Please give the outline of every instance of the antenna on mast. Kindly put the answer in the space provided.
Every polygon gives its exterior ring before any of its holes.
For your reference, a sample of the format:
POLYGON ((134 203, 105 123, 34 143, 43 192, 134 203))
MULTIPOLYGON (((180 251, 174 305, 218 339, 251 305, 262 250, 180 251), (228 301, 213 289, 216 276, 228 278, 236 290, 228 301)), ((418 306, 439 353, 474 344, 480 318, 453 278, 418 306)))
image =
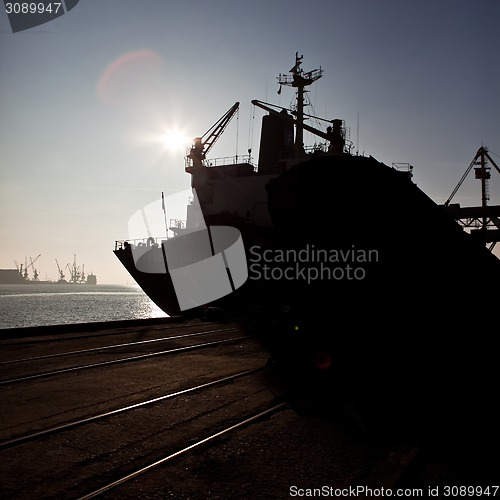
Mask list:
POLYGON ((356 141, 356 156, 360 155, 359 154, 359 111, 358 109, 357 118, 357 129, 356 136, 357 134, 356 141))
POLYGON ((296 51, 295 65, 290 69, 290 74, 281 74, 277 77, 280 86, 285 85, 297 88, 296 119, 296 136, 294 145, 297 157, 305 154, 303 145, 304 103, 305 87, 309 86, 316 81, 322 76, 323 72, 321 68, 306 72, 300 67, 303 59, 303 55, 299 56, 296 51))

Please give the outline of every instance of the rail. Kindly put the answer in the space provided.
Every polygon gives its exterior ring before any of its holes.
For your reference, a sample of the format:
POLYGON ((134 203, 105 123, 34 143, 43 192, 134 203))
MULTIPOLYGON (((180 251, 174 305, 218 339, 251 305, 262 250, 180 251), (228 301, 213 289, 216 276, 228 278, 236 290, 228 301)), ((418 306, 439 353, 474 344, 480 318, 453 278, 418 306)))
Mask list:
POLYGON ((1 380, 0 386, 2 386, 44 378, 77 371, 118 364, 133 362, 140 360, 183 352, 212 347, 233 342, 250 340, 250 336, 240 336, 227 339, 180 347, 165 350, 157 352, 150 352, 146 354, 136 355, 122 358, 76 366, 27 375, 13 379, 1 380))
POLYGON ((179 456, 183 455, 192 450, 231 432, 235 431, 284 409, 287 408, 287 403, 276 401, 273 405, 264 410, 249 416, 247 418, 193 443, 152 463, 134 471, 123 477, 79 498, 78 500, 89 500, 109 491, 145 473, 150 471, 179 456))
POLYGON ((267 367, 258 367, 233 374, 201 384, 153 398, 105 412, 44 429, 22 436, 17 437, 0 443, 0 449, 6 449, 43 437, 78 427, 89 423, 143 407, 190 393, 192 393, 218 385, 223 384, 248 375, 266 370, 267 367))
MULTIPOLYGON (((206 159, 203 162, 204 166, 209 168, 212 167, 226 166, 231 165, 244 164, 248 164, 253 166, 256 172, 257 166, 253 162, 253 157, 249 154, 247 155, 237 155, 225 157, 206 159)), ((186 168, 193 167, 193 162, 191 158, 186 157, 186 168)))
POLYGON ((130 246, 133 248, 145 246, 150 247, 160 247, 163 241, 165 241, 170 238, 172 238, 168 236, 154 237, 150 237, 138 239, 116 240, 115 243, 115 250, 124 250, 130 246))
POLYGON ((405 162, 400 163, 396 163, 392 162, 392 168, 398 171, 407 176, 409 180, 411 180, 413 176, 413 166, 409 163, 403 163, 405 162))

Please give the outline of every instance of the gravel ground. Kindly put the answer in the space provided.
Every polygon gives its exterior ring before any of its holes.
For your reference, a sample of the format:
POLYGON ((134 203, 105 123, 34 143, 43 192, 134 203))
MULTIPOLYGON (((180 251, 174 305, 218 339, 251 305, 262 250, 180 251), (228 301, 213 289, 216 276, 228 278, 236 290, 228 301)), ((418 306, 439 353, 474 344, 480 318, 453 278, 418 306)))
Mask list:
MULTIPOLYGON (((314 496, 333 497, 336 489, 355 488, 421 488, 422 492, 447 485, 493 485, 498 476, 494 459, 495 441, 487 443, 488 426, 481 427, 483 412, 468 412, 466 419, 452 413, 449 427, 443 416, 429 407, 426 412, 442 424, 424 432, 414 432, 419 423, 400 414, 390 415, 386 408, 372 408, 353 399, 337 399, 333 388, 313 394, 307 384, 299 388, 289 381, 299 380, 274 366, 270 371, 225 387, 223 392, 213 391, 180 399, 160 409, 145 409, 121 419, 83 428, 73 434, 65 433, 1 452, 0 480, 2 499, 76 498, 126 474, 146 465, 218 430, 216 422, 236 421, 271 405, 275 398, 288 402, 284 409, 196 448, 104 494, 102 498, 125 499, 272 499, 314 496), (417 450, 416 459, 405 465, 405 460, 417 450), (101 473, 99 459, 106 465, 101 473)), ((252 342, 112 367, 0 388, 3 405, 1 417, 4 438, 51 425, 164 393, 186 385, 191 385, 266 363, 269 354, 257 343, 252 342)), ((140 333, 140 339, 148 339, 148 329, 140 333)))

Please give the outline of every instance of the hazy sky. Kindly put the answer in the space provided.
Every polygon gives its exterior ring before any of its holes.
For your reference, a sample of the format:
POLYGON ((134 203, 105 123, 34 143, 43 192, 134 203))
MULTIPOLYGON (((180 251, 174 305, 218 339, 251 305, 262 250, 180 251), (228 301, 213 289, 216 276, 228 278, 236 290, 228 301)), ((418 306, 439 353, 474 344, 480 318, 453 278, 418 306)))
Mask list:
MULTIPOLYGON (((14 268, 14 262, 42 254, 36 265, 42 277, 57 278, 56 257, 63 266, 77 256, 77 262, 97 275, 99 283, 125 283, 132 280, 112 252, 115 240, 128 238, 127 223, 133 212, 162 196, 189 188, 190 176, 184 172, 184 152, 193 137, 201 135, 237 101, 241 102, 239 115, 211 151, 215 157, 243 154, 252 146, 257 161, 261 112, 257 111, 252 130, 252 98, 288 105, 294 95, 286 88, 279 97, 276 76, 292 68, 296 51, 304 55, 303 68, 308 71, 321 66, 325 73, 309 95, 318 116, 344 119, 356 143, 359 112, 359 150, 385 163, 408 162, 414 166, 414 181, 437 203, 445 202, 482 143, 500 163, 500 31, 500 2, 496 0, 308 0, 261 0, 244 2, 237 0, 81 0, 75 8, 58 19, 35 28, 13 34, 4 10, 0 15, 0 268, 14 268), (162 139, 166 131, 173 129, 188 137, 169 150, 162 139)), ((454 199, 464 205, 480 205, 480 183, 471 175, 454 199)), ((490 185, 491 204, 500 204, 500 176, 493 170, 490 185)), ((356 197, 355 185, 345 187, 356 197)))

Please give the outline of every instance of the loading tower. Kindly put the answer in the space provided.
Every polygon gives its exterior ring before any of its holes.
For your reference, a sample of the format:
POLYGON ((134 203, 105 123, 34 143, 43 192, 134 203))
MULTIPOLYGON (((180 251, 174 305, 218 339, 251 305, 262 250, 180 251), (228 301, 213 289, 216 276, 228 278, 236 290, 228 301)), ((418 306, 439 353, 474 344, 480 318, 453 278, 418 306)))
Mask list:
POLYGON ((471 235, 479 240, 484 244, 489 245, 489 249, 492 250, 497 242, 500 241, 500 205, 487 205, 490 199, 489 192, 489 181, 491 177, 491 168, 488 162, 500 173, 500 169, 490 156, 486 147, 481 146, 455 188, 444 205, 446 211, 456 219, 463 227, 471 229, 471 235), (481 207, 462 207, 458 204, 451 204, 450 202, 457 192, 472 169, 474 167, 475 174, 475 178, 481 181, 481 207))

